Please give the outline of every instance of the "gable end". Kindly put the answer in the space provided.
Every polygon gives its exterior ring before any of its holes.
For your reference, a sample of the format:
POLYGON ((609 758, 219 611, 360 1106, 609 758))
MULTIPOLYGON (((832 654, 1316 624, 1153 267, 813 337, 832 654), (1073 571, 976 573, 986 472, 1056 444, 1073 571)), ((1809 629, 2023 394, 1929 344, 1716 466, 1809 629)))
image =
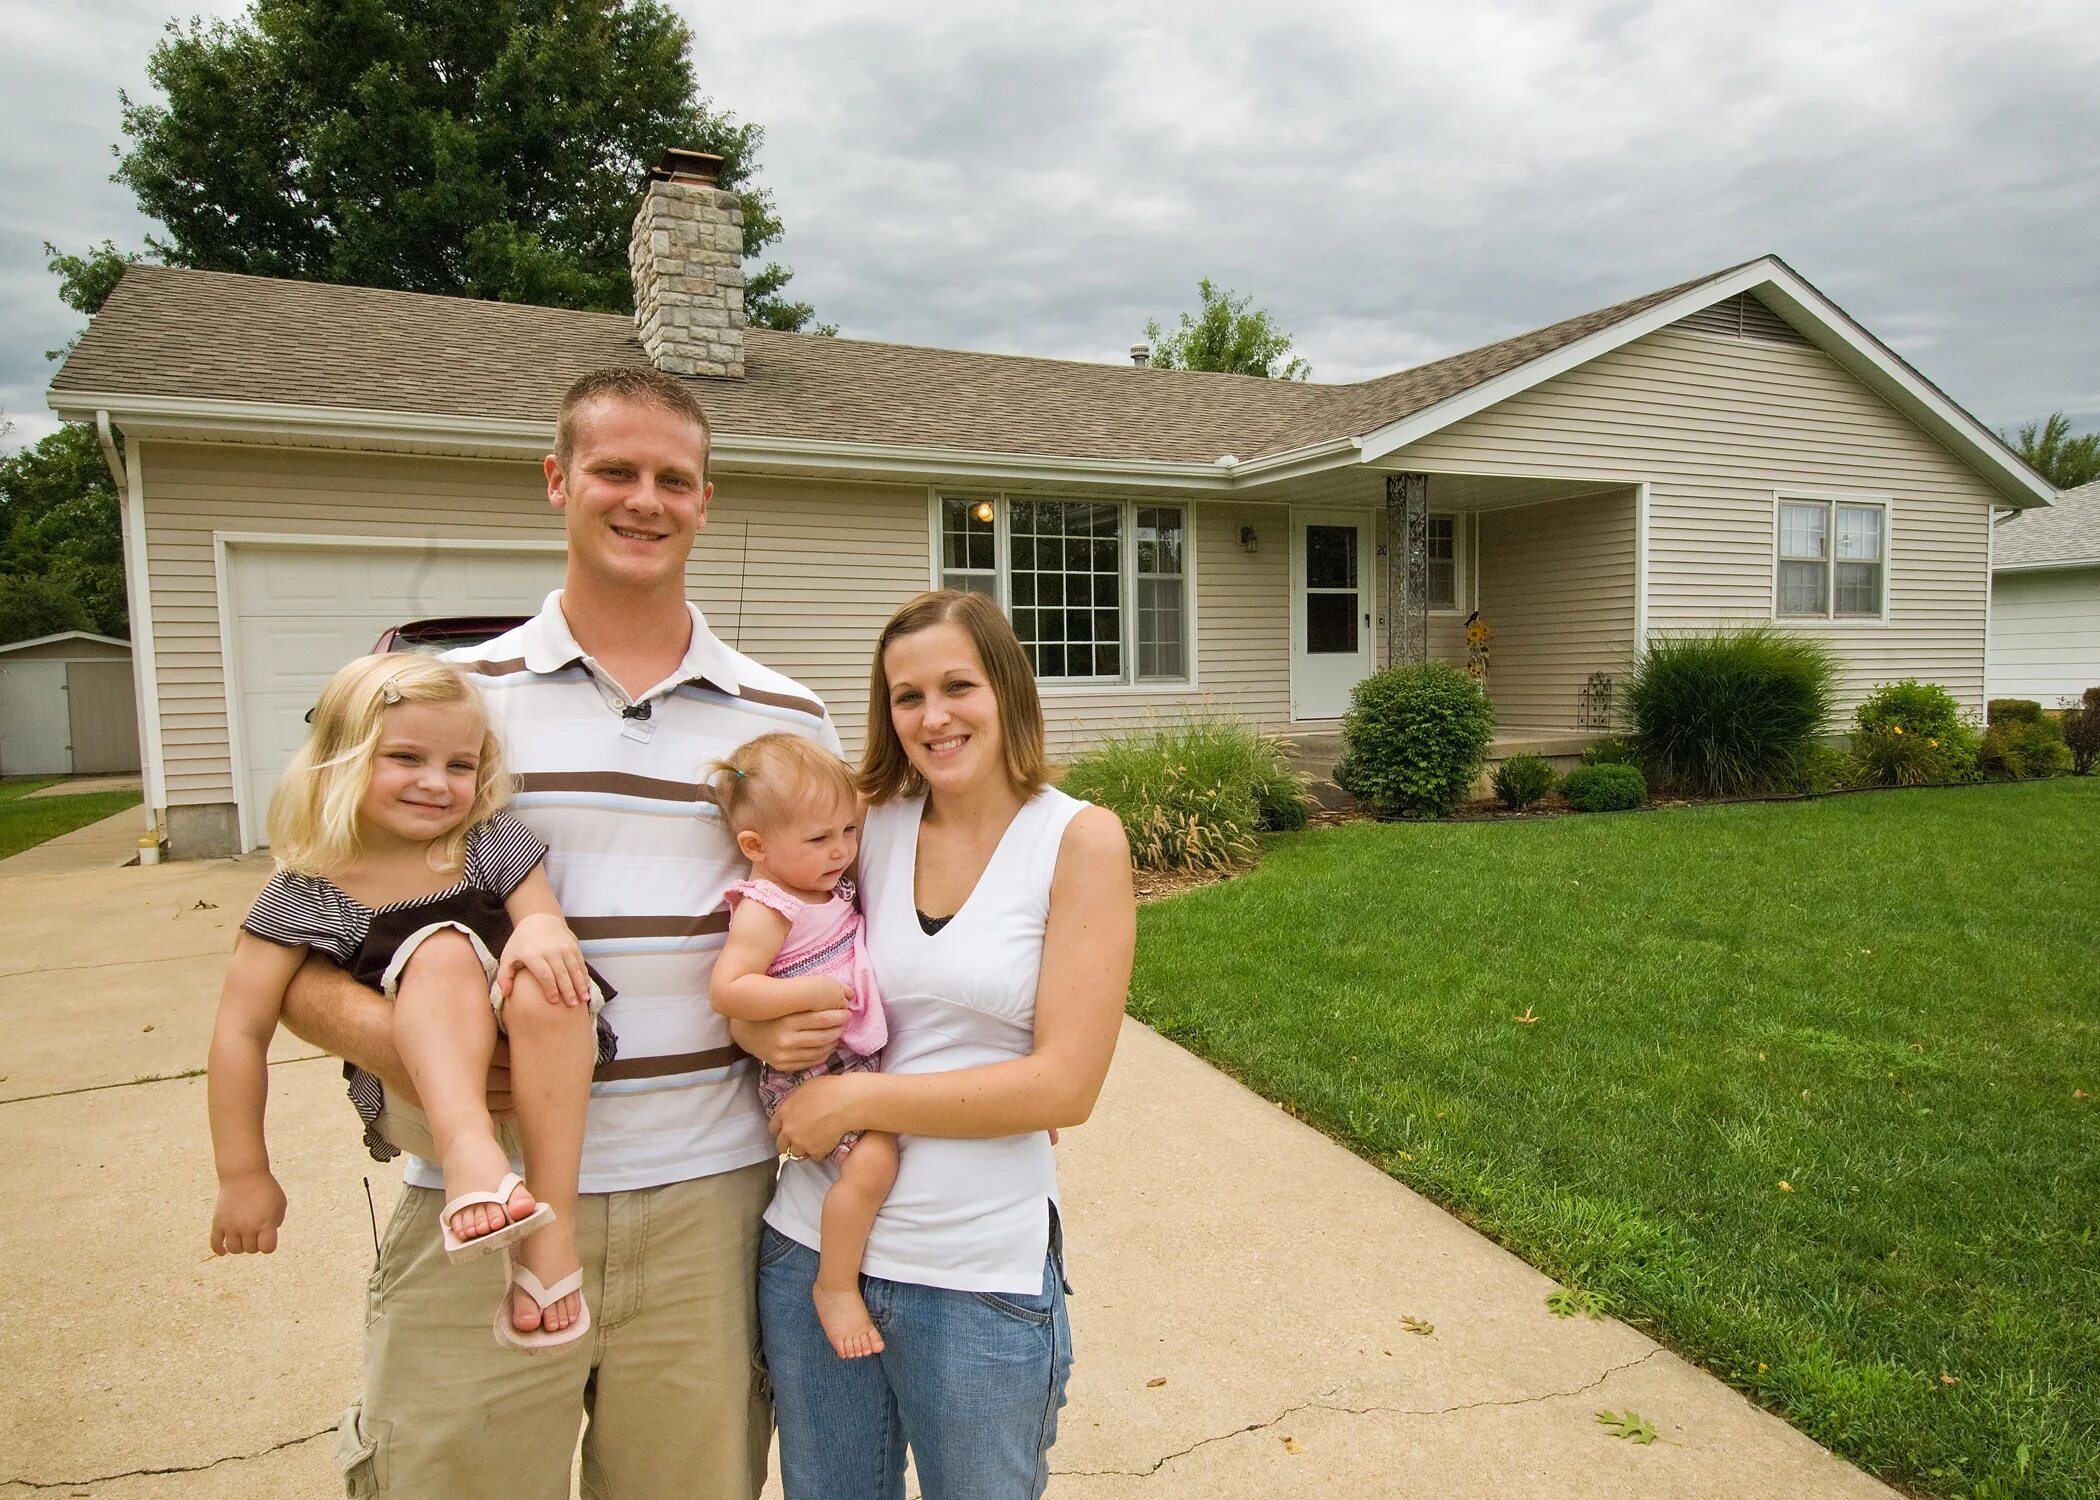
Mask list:
POLYGON ((1670 326, 1678 330, 1706 336, 1753 340, 1809 347, 1810 341, 1750 292, 1743 292, 1686 316, 1670 326))

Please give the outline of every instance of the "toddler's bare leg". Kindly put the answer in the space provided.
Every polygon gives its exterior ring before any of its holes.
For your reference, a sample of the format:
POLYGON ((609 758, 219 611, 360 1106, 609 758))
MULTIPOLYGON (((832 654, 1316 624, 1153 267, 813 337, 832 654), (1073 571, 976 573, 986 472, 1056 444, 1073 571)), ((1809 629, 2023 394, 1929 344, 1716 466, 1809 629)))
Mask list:
MULTIPOLYGON (((487 1074, 497 1035, 496 1021, 488 996, 488 980, 480 958, 463 934, 448 930, 428 937, 413 952, 401 975, 393 1011, 393 1038, 428 1118, 444 1172, 448 1199, 467 1191, 493 1189, 509 1169, 486 1107, 487 1074)), ((473 1239, 534 1211, 533 1196, 520 1187, 505 1208, 483 1204, 461 1210, 451 1227, 458 1238, 473 1239)))
MULTIPOLYGON (((580 1263, 575 1238, 578 1175, 596 1047, 595 1025, 588 1006, 549 1003, 541 987, 529 974, 519 973, 502 1012, 510 1049, 512 1093, 531 1185, 538 1198, 555 1208, 554 1222, 516 1246, 512 1253, 547 1286, 576 1270, 580 1263)), ((512 1324, 521 1331, 557 1332, 577 1321, 581 1295, 568 1295, 542 1311, 523 1291, 512 1292, 512 1324)))
POLYGON ((820 1321, 839 1358, 857 1358, 882 1352, 885 1343, 874 1326, 858 1286, 860 1267, 876 1216, 896 1181, 899 1151, 894 1135, 871 1131, 860 1136, 841 1167, 840 1176, 824 1197, 821 1218, 820 1262, 812 1293, 820 1321))

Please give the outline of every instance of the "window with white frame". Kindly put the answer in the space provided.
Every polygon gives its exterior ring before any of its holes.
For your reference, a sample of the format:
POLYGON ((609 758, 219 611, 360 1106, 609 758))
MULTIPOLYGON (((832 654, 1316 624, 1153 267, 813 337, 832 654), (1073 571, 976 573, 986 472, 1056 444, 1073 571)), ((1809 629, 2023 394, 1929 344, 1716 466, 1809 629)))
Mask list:
POLYGON ((942 497, 939 503, 939 574, 942 587, 979 591, 1002 601, 1040 679, 1105 683, 1186 681, 1189 675, 1186 513, 1182 507, 1111 501, 1078 501, 1009 497, 942 497))
POLYGON ((1883 503, 1783 498, 1777 515, 1776 615, 1800 619, 1881 619, 1885 611, 1887 568, 1887 507, 1883 503))

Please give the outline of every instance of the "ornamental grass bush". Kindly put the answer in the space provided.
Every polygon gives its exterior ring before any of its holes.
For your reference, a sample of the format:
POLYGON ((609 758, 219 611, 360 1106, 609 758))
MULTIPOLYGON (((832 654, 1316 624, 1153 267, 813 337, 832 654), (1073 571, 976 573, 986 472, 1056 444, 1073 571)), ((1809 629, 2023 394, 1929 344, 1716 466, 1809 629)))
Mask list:
POLYGON ((1521 811, 1535 804, 1553 791, 1559 779, 1550 764, 1542 758, 1532 754, 1520 754, 1503 761, 1493 773, 1492 784, 1496 796, 1503 806, 1514 811, 1521 811))
POLYGON ((1640 765, 1660 783, 1694 793, 1725 796, 1798 786, 1808 758, 1830 714, 1834 696, 1835 660, 1820 641, 1762 626, 1654 639, 1633 664, 1625 692, 1632 740, 1640 765))
POLYGON ((2096 763, 2100 763, 2100 687, 2091 687, 2084 691, 2081 707, 2066 709, 2061 720, 2074 774, 2084 776, 2093 773, 2096 763))
POLYGON ((1379 812, 1412 816, 1445 816, 1463 799, 1479 775, 1493 730, 1493 713, 1482 687, 1459 669, 1439 661, 1385 668, 1358 683, 1343 721, 1344 755, 1334 774, 1337 784, 1379 812))
POLYGON ((1644 805, 1648 798, 1647 784, 1638 767, 1621 763, 1607 763, 1589 766, 1579 766, 1566 777, 1561 786, 1561 795, 1569 806, 1580 812, 1603 812, 1629 810, 1644 805))
POLYGON ((1851 748, 1861 786, 1935 785, 1974 779, 1977 773, 1978 735, 1952 695, 1939 685, 1908 678, 1880 685, 1856 708, 1851 748))
POLYGON ((1585 766, 1604 764, 1633 764, 1636 760, 1635 748, 1624 738, 1617 736, 1607 736, 1593 742, 1580 753, 1580 764, 1585 766))
POLYGON ((1303 828, 1311 808, 1305 777, 1291 768, 1281 743, 1227 717, 1203 717, 1160 728, 1114 736, 1071 762, 1060 785, 1071 795, 1112 808, 1123 821, 1139 868, 1214 871, 1238 868, 1254 857, 1257 832, 1303 828))
POLYGON ((1975 753, 1975 770, 1989 780, 2016 780, 2056 776, 2071 770, 2074 764, 2061 724, 2053 718, 2039 717, 2031 721, 2016 717, 2001 718, 1987 728, 1975 753))

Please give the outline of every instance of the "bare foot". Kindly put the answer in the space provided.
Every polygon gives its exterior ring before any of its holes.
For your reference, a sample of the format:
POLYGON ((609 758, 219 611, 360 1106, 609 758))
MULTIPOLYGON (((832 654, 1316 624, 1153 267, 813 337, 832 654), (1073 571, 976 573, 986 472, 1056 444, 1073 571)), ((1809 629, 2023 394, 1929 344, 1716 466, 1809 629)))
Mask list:
MULTIPOLYGON (((445 1190, 448 1201, 470 1191, 491 1191, 511 1169, 493 1136, 457 1143, 444 1162, 445 1190)), ((476 1239, 532 1214, 539 1205, 523 1184, 518 1185, 504 1206, 483 1203, 470 1205, 453 1214, 450 1226, 454 1237, 465 1242, 476 1239)))
MULTIPOLYGON (((510 1251, 520 1265, 540 1279, 540 1286, 552 1286, 584 1263, 576 1252, 576 1226, 556 1214, 555 1221, 510 1251)), ((525 1334, 537 1329, 559 1334, 583 1313, 583 1292, 576 1291, 548 1305, 544 1311, 520 1286, 510 1288, 510 1326, 525 1334)))
POLYGON ((818 1285, 813 1287, 812 1295, 824 1332, 841 1359, 859 1358, 882 1352, 885 1346, 882 1336, 873 1323, 856 1285, 834 1288, 818 1285))

